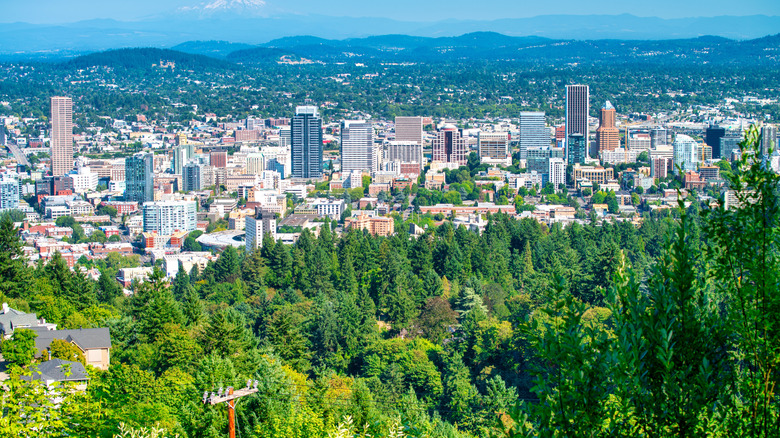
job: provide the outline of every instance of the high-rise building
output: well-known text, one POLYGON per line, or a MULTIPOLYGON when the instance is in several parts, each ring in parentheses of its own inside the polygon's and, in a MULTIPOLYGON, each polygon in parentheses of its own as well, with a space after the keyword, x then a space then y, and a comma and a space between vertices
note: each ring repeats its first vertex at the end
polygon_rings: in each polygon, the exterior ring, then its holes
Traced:
POLYGON ((478 152, 481 162, 491 164, 500 164, 506 166, 512 165, 512 158, 509 149, 509 132, 480 132, 478 136, 478 152))
POLYGON ((314 106, 297 106, 296 113, 291 122, 292 173, 293 178, 322 178, 323 163, 322 122, 319 116, 318 108, 314 106))
POLYGON ((14 209, 18 209, 20 198, 20 187, 19 182, 16 178, 0 179, 0 211, 4 211, 14 209))
POLYGON ((739 153, 740 149, 739 143, 743 141, 743 136, 741 130, 728 130, 725 134, 720 140, 720 151, 722 159, 731 159, 732 155, 735 151, 739 153))
POLYGON ((549 161, 548 177, 548 181, 552 183, 556 191, 560 184, 566 184, 566 164, 562 158, 551 158, 547 161, 549 161))
POLYGON ((712 148, 712 154, 713 158, 721 158, 721 140, 725 135, 725 128, 721 127, 717 125, 709 125, 705 132, 705 143, 712 148))
POLYGON ((761 152, 763 156, 769 156, 769 150, 777 150, 777 128, 772 125, 766 125, 761 128, 761 152))
POLYGON ((204 177, 203 172, 205 166, 196 162, 189 162, 183 168, 182 179, 183 191, 195 191, 202 190, 203 188, 204 177))
MULTIPOLYGON (((585 85, 566 85, 566 141, 568 142, 572 135, 578 134, 583 136, 585 143, 586 154, 588 150, 589 130, 588 120, 589 106, 589 86, 585 85)), ((566 152, 567 162, 571 162, 568 158, 569 151, 567 143, 566 152)))
POLYGON ((651 143, 651 148, 654 149, 659 145, 668 145, 667 132, 666 128, 656 127, 651 129, 650 133, 651 143))
POLYGON ((535 172, 539 174, 547 174, 549 171, 549 160, 553 158, 564 158, 564 152, 563 148, 553 147, 545 147, 532 148, 527 151, 526 168, 528 172, 535 172))
POLYGON ((179 231, 184 231, 188 232, 196 229, 197 221, 196 219, 197 211, 196 201, 159 201, 157 202, 145 202, 143 205, 143 228, 144 232, 155 232, 160 235, 170 235, 179 231))
POLYGON ((603 151, 612 151, 620 147, 620 136, 618 128, 616 126, 616 112, 614 107, 610 101, 606 101, 600 112, 600 125, 596 132, 597 153, 603 151))
POLYGON ((374 132, 372 124, 361 120, 359 121, 343 121, 341 124, 341 142, 340 146, 341 168, 342 173, 348 173, 354 171, 364 171, 371 172, 374 168, 374 132))
POLYGON ((68 97, 52 97, 51 100, 51 164, 53 176, 60 176, 69 173, 73 168, 74 161, 73 156, 72 113, 72 100, 68 97))
POLYGON ((423 117, 406 117, 400 116, 395 118, 395 141, 404 142, 415 142, 423 146, 423 117))
POLYGON ((273 240, 277 239, 276 225, 277 226, 275 213, 263 212, 262 209, 258 208, 255 215, 246 216, 245 229, 246 233, 245 240, 245 244, 246 252, 249 253, 258 248, 262 247, 263 238, 265 234, 270 234, 273 240))
POLYGON ((124 197, 126 201, 142 203, 154 200, 154 154, 141 152, 125 159, 125 174, 126 188, 124 197))
POLYGON ((571 134, 567 140, 567 162, 569 165, 573 165, 577 163, 584 164, 587 157, 587 142, 584 135, 580 134, 571 134))
POLYGON ((210 159, 209 163, 212 167, 217 168, 227 168, 227 151, 211 151, 209 155, 210 159))
POLYGON ((388 143, 383 154, 383 162, 396 162, 404 164, 416 163, 418 171, 422 169, 423 163, 423 146, 417 142, 407 141, 393 141, 388 143))
POLYGON ((443 128, 438 131, 433 141, 433 161, 437 162, 454 163, 461 165, 467 165, 468 151, 465 140, 462 136, 461 131, 452 124, 446 124, 443 128))
POLYGON ((545 112, 519 112, 519 128, 518 143, 520 159, 527 159, 527 150, 530 148, 550 147, 550 134, 545 125, 545 112))
POLYGON ((189 155, 189 150, 191 146, 189 148, 185 145, 186 146, 176 146, 173 150, 173 154, 172 167, 174 174, 182 175, 184 165, 193 157, 189 155))
POLYGON ((673 152, 675 171, 676 173, 678 167, 682 169, 683 172, 688 171, 695 171, 700 158, 699 154, 700 150, 699 144, 695 140, 688 136, 683 134, 676 134, 673 146, 673 152))

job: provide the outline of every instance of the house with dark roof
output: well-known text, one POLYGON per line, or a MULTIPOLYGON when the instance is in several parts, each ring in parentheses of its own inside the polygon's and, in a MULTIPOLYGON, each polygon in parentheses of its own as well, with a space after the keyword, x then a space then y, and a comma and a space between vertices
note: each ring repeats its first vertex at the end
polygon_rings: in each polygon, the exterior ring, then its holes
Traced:
POLYGON ((35 331, 38 335, 35 342, 37 352, 36 357, 40 357, 44 355, 49 348, 52 341, 56 339, 63 340, 73 344, 82 351, 86 360, 86 364, 104 370, 108 369, 110 362, 110 357, 111 339, 108 327, 96 328, 64 330, 46 330, 40 327, 30 328, 35 331))
POLYGON ((31 376, 22 377, 27 380, 37 380, 42 382, 48 386, 56 382, 72 382, 76 384, 78 389, 85 389, 89 379, 88 373, 83 365, 79 362, 62 360, 63 359, 54 359, 31 366, 31 376))
POLYGON ((56 330, 56 324, 46 323, 45 319, 41 318, 40 321, 34 313, 27 313, 9 307, 8 303, 3 303, 0 312, 0 333, 7 339, 11 337, 15 329, 20 328, 26 328, 41 327, 47 330, 56 330))

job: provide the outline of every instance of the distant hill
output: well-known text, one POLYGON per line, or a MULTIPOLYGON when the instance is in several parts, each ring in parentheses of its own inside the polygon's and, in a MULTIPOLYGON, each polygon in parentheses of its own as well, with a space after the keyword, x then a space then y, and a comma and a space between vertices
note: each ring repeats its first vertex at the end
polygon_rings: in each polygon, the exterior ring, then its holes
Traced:
POLYGON ((189 41, 170 48, 173 50, 191 54, 203 55, 218 58, 225 58, 230 53, 255 47, 253 45, 238 43, 234 43, 226 41, 189 41))
POLYGON ((556 40, 539 37, 514 37, 491 32, 476 32, 454 37, 427 38, 402 35, 389 35, 339 40, 330 40, 308 36, 283 38, 274 40, 255 48, 246 49, 229 54, 227 58, 234 62, 251 64, 278 60, 270 49, 275 49, 304 58, 328 62, 355 62, 362 61, 397 62, 425 62, 471 60, 498 60, 537 63, 608 63, 643 62, 665 64, 690 64, 703 63, 718 64, 741 63, 748 65, 764 63, 777 63, 780 57, 780 35, 744 41, 738 41, 716 36, 705 36, 688 39, 660 40, 556 40))
POLYGON ((63 65, 70 68, 86 68, 94 66, 100 66, 121 67, 131 69, 144 67, 149 68, 162 62, 168 63, 173 62, 176 69, 231 68, 231 63, 202 55, 196 55, 168 49, 146 48, 130 48, 105 51, 81 56, 65 62, 63 65))
MULTIPOLYGON (((780 17, 763 15, 704 17, 669 19, 628 15, 551 15, 523 18, 509 18, 489 21, 471 20, 448 20, 436 22, 412 22, 370 17, 336 17, 285 15, 262 17, 243 14, 220 14, 206 17, 198 13, 126 22, 114 20, 92 20, 57 25, 20 23, 0 24, 0 58, 25 54, 31 58, 50 58, 58 54, 69 56, 75 53, 130 47, 175 47, 188 41, 221 42, 256 45, 284 37, 293 37, 287 42, 298 46, 303 44, 296 35, 311 35, 309 44, 321 44, 314 38, 348 41, 355 38, 361 39, 373 35, 401 34, 409 36, 399 41, 404 45, 414 44, 415 38, 448 37, 490 31, 496 39, 492 45, 508 44, 504 38, 526 36, 568 40, 600 40, 604 39, 647 40, 689 39, 705 35, 714 35, 736 40, 753 39, 778 32, 780 28, 780 17)), ((224 57, 231 48, 222 44, 180 48, 193 53, 224 57)), ((386 42, 380 37, 366 47, 380 48, 386 42)), ((233 47, 232 51, 246 48, 233 47)))

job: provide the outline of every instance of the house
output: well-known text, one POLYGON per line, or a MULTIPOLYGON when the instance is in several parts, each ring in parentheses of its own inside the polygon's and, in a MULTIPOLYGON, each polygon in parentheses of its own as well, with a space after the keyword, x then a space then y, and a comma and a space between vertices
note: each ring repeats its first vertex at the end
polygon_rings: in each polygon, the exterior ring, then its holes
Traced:
POLYGON ((45 319, 38 319, 35 313, 26 313, 9 307, 8 303, 3 303, 0 312, 0 334, 7 339, 13 334, 14 329, 21 328, 43 327, 47 330, 56 330, 56 324, 46 323, 45 319))
POLYGON ((38 336, 35 340, 35 344, 37 352, 36 357, 41 357, 47 350, 53 340, 58 339, 71 343, 78 347, 83 353, 86 360, 86 364, 104 370, 108 369, 110 362, 110 357, 111 339, 108 327, 84 329, 60 330, 46 330, 39 327, 34 327, 30 329, 37 331, 38 336))
POLYGON ((37 364, 31 367, 31 375, 21 377, 26 380, 38 380, 49 386, 57 382, 72 382, 76 384, 78 389, 84 390, 89 379, 88 374, 84 366, 80 362, 70 361, 59 359, 53 359, 48 361, 37 364))

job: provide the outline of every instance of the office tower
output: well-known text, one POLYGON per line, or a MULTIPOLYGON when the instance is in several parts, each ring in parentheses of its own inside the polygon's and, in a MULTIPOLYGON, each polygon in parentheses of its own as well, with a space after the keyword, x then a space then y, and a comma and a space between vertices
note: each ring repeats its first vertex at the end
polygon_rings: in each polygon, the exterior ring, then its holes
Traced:
POLYGON ((125 174, 126 180, 125 199, 126 201, 142 203, 149 202, 154 200, 153 186, 154 178, 154 155, 151 153, 145 153, 141 152, 125 159, 125 174))
POLYGON ((437 132, 433 142, 433 161, 437 162, 454 163, 461 165, 467 165, 468 152, 465 139, 462 136, 461 131, 451 124, 447 124, 442 129, 437 132))
POLYGON ((287 148, 291 148, 291 126, 282 126, 279 130, 279 144, 278 142, 279 147, 287 148))
POLYGON ((383 156, 383 161, 386 162, 413 163, 418 163, 418 169, 421 170, 423 165, 423 146, 417 142, 405 141, 391 141, 386 147, 383 156))
POLYGON ((567 140, 567 162, 569 165, 573 165, 577 163, 584 164, 587 157, 587 142, 584 135, 580 134, 571 134, 567 140))
POLYGON ((322 178, 322 159, 323 155, 322 134, 322 122, 319 116, 317 106, 297 106, 296 113, 291 122, 292 175, 295 178, 322 178))
POLYGON ((769 156, 769 150, 777 150, 777 130, 775 126, 771 125, 766 125, 761 128, 761 152, 763 156, 769 156))
POLYGON ((245 125, 247 130, 262 130, 265 125, 265 120, 263 119, 259 119, 252 116, 248 116, 250 117, 247 117, 245 125))
POLYGON ((182 175, 184 165, 193 157, 189 155, 189 148, 186 146, 176 146, 173 150, 173 164, 172 168, 175 174, 182 175))
POLYGON ((560 184, 566 184, 566 164, 562 158, 551 158, 547 161, 549 162, 548 177, 548 181, 552 183, 554 188, 557 190, 560 184))
POLYGON ((53 176, 60 176, 69 173, 73 168, 73 146, 72 123, 72 102, 71 98, 65 97, 52 97, 51 100, 51 164, 53 176))
POLYGON ((633 133, 627 132, 627 144, 629 150, 640 151, 646 151, 651 149, 652 141, 650 134, 644 133, 633 133))
POLYGON ((720 140, 721 151, 720 151, 722 160, 723 159, 731 160, 732 155, 735 151, 738 153, 740 152, 740 148, 739 143, 743 142, 743 135, 741 130, 728 130, 720 140))
POLYGON ((518 142, 520 159, 527 159, 527 150, 531 148, 546 147, 550 146, 550 134, 545 125, 545 112, 519 112, 519 129, 518 142))
POLYGON ((616 112, 614 107, 610 101, 606 101, 600 112, 600 125, 596 132, 597 154, 602 151, 612 151, 620 147, 620 137, 618 128, 616 126, 616 112))
POLYGON ((157 202, 147 202, 143 204, 143 228, 144 232, 155 232, 160 235, 170 235, 179 231, 192 231, 196 229, 197 221, 196 219, 197 211, 196 201, 159 201, 157 202))
POLYGON ((262 171, 266 170, 265 158, 262 153, 251 153, 247 155, 247 160, 245 169, 244 173, 250 175, 259 175, 262 171))
POLYGON ((209 155, 210 159, 210 165, 215 168, 227 168, 227 151, 211 151, 209 155))
POLYGON ((374 132, 372 124, 361 120, 359 121, 343 121, 341 124, 341 142, 340 146, 341 168, 342 173, 348 173, 354 171, 372 171, 374 167, 374 132))
POLYGON ((395 141, 404 142, 415 142, 423 146, 423 117, 402 117, 400 116, 395 118, 395 141))
POLYGON ((480 132, 478 136, 478 152, 481 162, 510 166, 512 163, 512 158, 509 149, 509 136, 508 132, 480 132))
POLYGON ((0 211, 12 210, 13 209, 18 209, 20 198, 20 188, 19 181, 14 178, 0 180, 0 211))
POLYGON ((651 148, 654 149, 660 145, 667 145, 668 143, 667 134, 667 130, 664 128, 657 127, 650 130, 651 148))
POLYGON ((195 191, 202 190, 204 181, 203 168, 206 167, 199 163, 194 162, 190 162, 183 167, 182 179, 183 191, 195 191))
MULTIPOLYGON (((585 143, 585 150, 587 154, 588 148, 589 128, 588 123, 589 101, 589 87, 586 85, 566 85, 566 142, 573 134, 578 134, 583 136, 585 143)), ((567 161, 571 162, 568 158, 569 151, 567 143, 566 150, 567 161)))
POLYGON ((705 143, 712 148, 712 158, 721 158, 721 140, 725 135, 725 128, 720 127, 717 125, 710 125, 705 132, 705 143))
POLYGON ((564 158, 564 152, 563 148, 551 147, 542 147, 527 149, 526 170, 529 172, 536 172, 540 174, 547 174, 549 171, 549 160, 552 158, 564 158))
POLYGON ((700 148, 698 143, 689 136, 681 134, 676 134, 673 146, 673 158, 676 173, 678 167, 682 169, 683 172, 696 170, 699 157, 700 148))
POLYGON ((246 221, 245 232, 246 230, 245 244, 246 252, 249 253, 258 248, 262 247, 263 236, 269 233, 274 241, 277 237, 276 230, 276 217, 274 213, 264 212, 258 208, 255 215, 246 216, 246 221))

